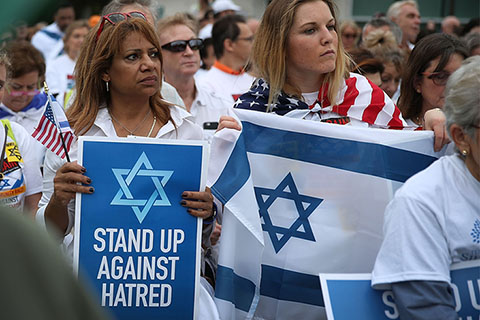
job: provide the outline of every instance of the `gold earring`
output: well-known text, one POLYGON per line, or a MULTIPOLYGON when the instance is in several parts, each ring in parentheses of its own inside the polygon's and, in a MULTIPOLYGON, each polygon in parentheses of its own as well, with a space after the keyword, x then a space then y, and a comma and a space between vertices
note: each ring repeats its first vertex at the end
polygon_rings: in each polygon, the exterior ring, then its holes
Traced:
POLYGON ((462 150, 461 153, 463 156, 467 156, 468 155, 468 151, 466 150, 462 150))

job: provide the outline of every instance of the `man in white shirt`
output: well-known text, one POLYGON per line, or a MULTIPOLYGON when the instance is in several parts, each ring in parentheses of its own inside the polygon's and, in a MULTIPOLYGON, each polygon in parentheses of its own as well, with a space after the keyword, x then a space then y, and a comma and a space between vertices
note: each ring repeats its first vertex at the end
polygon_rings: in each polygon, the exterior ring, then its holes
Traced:
POLYGON ((215 55, 217 59, 211 69, 198 79, 199 83, 209 88, 213 91, 223 96, 233 104, 239 96, 248 91, 255 78, 247 73, 244 69, 248 60, 254 39, 254 35, 243 17, 238 15, 228 15, 215 22, 213 27, 212 34, 215 55))
POLYGON ((211 90, 200 85, 195 81, 194 76, 200 66, 200 57, 199 50, 203 44, 203 41, 197 37, 197 32, 196 27, 190 19, 185 15, 180 13, 164 19, 158 23, 157 30, 162 48, 164 74, 166 82, 173 85, 183 100, 187 111, 191 113, 194 117, 195 122, 204 129, 204 138, 208 140, 212 137, 219 122, 220 116, 228 114, 232 105, 229 100, 223 98, 211 90))
POLYGON ((31 42, 43 55, 46 61, 59 55, 63 50, 63 37, 66 29, 75 19, 75 12, 72 3, 61 3, 59 6, 54 16, 54 22, 36 33, 32 38, 31 42))
POLYGON ((417 37, 420 30, 420 26, 421 18, 416 1, 410 0, 404 0, 395 2, 390 6, 387 12, 387 16, 401 28, 403 34, 402 43, 402 47, 412 50, 417 37))

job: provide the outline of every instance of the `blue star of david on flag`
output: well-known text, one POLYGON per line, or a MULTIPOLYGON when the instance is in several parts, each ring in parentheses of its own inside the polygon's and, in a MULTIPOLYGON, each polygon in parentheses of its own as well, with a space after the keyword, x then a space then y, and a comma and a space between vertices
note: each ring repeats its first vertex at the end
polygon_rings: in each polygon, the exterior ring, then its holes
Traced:
POLYGON ((263 218, 262 229, 268 233, 273 245, 275 251, 277 254, 292 237, 311 241, 315 242, 315 238, 310 224, 308 218, 321 203, 323 199, 300 195, 290 172, 286 176, 275 189, 270 189, 258 187, 254 187, 256 199, 259 206, 260 217, 263 218), (281 198, 293 201, 299 217, 293 222, 289 228, 273 225, 271 217, 276 212, 268 212, 272 205, 278 198, 281 198))
POLYGON ((127 169, 111 168, 114 174, 120 187, 110 204, 113 205, 130 206, 138 219, 141 224, 152 207, 153 206, 171 206, 170 202, 165 192, 164 187, 174 172, 175 171, 154 170, 145 152, 142 152, 132 169, 127 169), (148 199, 135 199, 130 190, 129 187, 137 176, 150 177, 155 187, 148 199), (143 165, 145 169, 141 169, 142 165, 143 165), (143 210, 139 208, 143 206, 143 210))
POLYGON ((4 178, 1 180, 0 181, 0 190, 3 190, 3 188, 11 186, 9 182, 8 183, 8 179, 4 178))

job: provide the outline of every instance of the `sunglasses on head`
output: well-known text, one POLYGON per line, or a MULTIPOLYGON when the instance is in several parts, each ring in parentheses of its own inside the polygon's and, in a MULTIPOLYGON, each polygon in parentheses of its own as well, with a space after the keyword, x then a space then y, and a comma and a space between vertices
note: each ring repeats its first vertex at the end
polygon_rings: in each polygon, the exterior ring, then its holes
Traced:
POLYGON ((445 71, 441 71, 439 72, 434 72, 430 73, 428 72, 424 72, 421 74, 425 76, 429 79, 432 80, 434 84, 438 86, 442 86, 446 85, 447 82, 450 75, 451 74, 445 71))
POLYGON ((182 52, 186 50, 187 45, 193 50, 198 50, 202 48, 203 46, 203 40, 198 38, 197 39, 185 40, 179 40, 173 41, 162 46, 160 47, 163 49, 173 52, 182 52))
POLYGON ((133 12, 126 13, 114 12, 103 16, 102 21, 96 35, 96 41, 98 41, 98 39, 104 27, 105 21, 107 21, 114 25, 119 22, 126 20, 130 18, 140 18, 146 21, 146 17, 145 16, 142 12, 136 11, 131 11, 133 12))

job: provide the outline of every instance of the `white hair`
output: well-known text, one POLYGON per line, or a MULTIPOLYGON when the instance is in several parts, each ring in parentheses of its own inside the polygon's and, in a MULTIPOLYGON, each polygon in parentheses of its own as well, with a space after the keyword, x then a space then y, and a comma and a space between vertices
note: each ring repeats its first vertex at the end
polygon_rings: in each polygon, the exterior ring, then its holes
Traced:
POLYGON ((466 134, 473 138, 475 133, 474 125, 480 125, 480 95, 478 91, 480 87, 480 56, 472 56, 464 61, 461 67, 454 72, 449 78, 445 90, 445 101, 444 110, 447 121, 448 132, 452 124, 457 124, 463 129, 466 134))
POLYGON ((418 5, 416 1, 414 0, 405 0, 401 1, 397 1, 390 5, 390 6, 387 12, 387 17, 393 20, 393 19, 398 17, 400 13, 402 7, 406 5, 411 5, 415 7, 418 11, 418 5))

